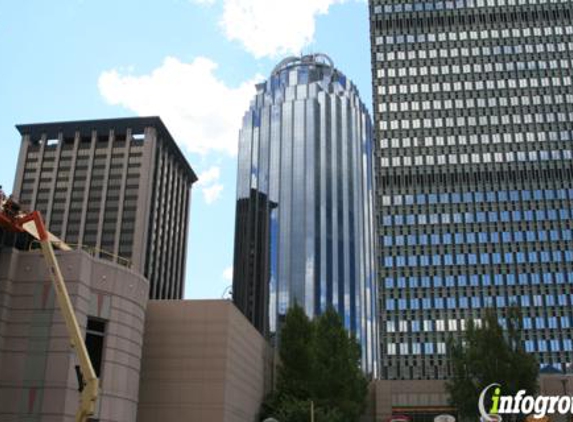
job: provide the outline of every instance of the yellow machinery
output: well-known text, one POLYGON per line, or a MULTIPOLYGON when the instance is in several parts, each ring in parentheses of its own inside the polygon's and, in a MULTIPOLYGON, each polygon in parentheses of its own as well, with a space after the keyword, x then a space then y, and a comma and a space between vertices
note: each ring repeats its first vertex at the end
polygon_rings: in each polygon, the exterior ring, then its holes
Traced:
POLYGON ((19 204, 10 197, 6 196, 0 188, 0 227, 11 232, 22 233, 26 232, 39 241, 44 258, 47 265, 56 294, 58 305, 63 315, 68 333, 70 337, 72 347, 75 351, 79 361, 80 381, 80 389, 81 393, 80 406, 76 414, 76 422, 86 422, 94 413, 99 390, 99 381, 94 371, 66 286, 54 251, 54 247, 64 251, 72 250, 67 244, 52 234, 46 229, 41 215, 38 211, 28 212, 23 211, 19 204))

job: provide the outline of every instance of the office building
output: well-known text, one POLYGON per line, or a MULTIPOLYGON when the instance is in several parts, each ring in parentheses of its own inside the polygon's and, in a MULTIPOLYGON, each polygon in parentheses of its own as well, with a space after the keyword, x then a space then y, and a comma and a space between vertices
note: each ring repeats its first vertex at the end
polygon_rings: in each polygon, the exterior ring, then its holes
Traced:
POLYGON ((234 277, 233 301, 242 309, 249 320, 263 335, 269 335, 269 316, 268 312, 269 300, 270 249, 268 240, 270 236, 271 220, 271 212, 275 207, 268 199, 268 195, 256 189, 251 189, 249 196, 237 200, 236 209, 235 238, 234 277))
POLYGON ((257 93, 244 117, 239 142, 237 205, 233 296, 238 308, 266 335, 275 335, 288 308, 298 302, 310 317, 322 313, 328 305, 335 307, 349 330, 355 333, 362 346, 364 368, 375 374, 378 356, 377 297, 374 262, 372 213, 373 205, 372 143, 370 118, 355 86, 333 64, 331 59, 321 53, 299 57, 288 57, 276 66, 267 81, 257 85, 257 93))
POLYGON ((377 206, 376 218, 381 301, 382 377, 389 380, 447 379, 446 343, 449 336, 459 336, 469 319, 479 320, 485 308, 497 308, 502 326, 506 309, 514 303, 523 311, 524 348, 537 356, 541 366, 570 372, 573 353, 573 168, 572 164, 573 118, 572 60, 573 56, 573 2, 536 0, 459 0, 397 1, 371 0, 370 5, 372 64, 375 109, 377 206))
POLYGON ((160 118, 156 117, 144 117, 18 125, 22 140, 14 189, 15 195, 26 208, 41 211, 51 232, 73 245, 81 245, 102 259, 109 259, 128 266, 145 276, 150 282, 150 297, 157 299, 178 299, 183 298, 189 210, 192 184, 198 179, 160 118))
MULTIPOLYGON (((272 387, 274 352, 265 339, 230 301, 149 300, 150 283, 130 258, 92 247, 71 245, 72 251, 55 252, 94 369, 99 379, 99 393, 92 421, 125 422, 167 420, 250 422, 257 418, 262 402, 272 387)), ((146 118, 52 124, 22 128, 23 144, 16 185, 24 185, 18 192, 29 208, 39 208, 56 229, 81 241, 91 234, 92 226, 75 233, 73 212, 67 212, 63 221, 59 216, 62 202, 73 205, 79 187, 77 181, 88 184, 87 202, 89 206, 93 187, 103 186, 102 200, 95 201, 109 213, 122 216, 124 224, 117 227, 120 238, 114 244, 115 252, 125 245, 125 222, 128 216, 138 225, 139 207, 134 217, 125 213, 132 209, 128 201, 137 201, 140 195, 150 195, 178 207, 188 207, 189 192, 180 192, 188 178, 196 179, 158 118, 146 118), (81 146, 83 133, 90 133, 86 154, 81 146), (72 151, 65 141, 70 136, 72 151), (39 149, 31 144, 37 138, 39 149), (126 192, 134 188, 137 196, 126 192), (154 191, 144 189, 149 183, 154 191), (164 176, 163 185, 156 182, 164 176)), ((25 233, 15 234, 0 227, 0 420, 73 421, 79 406, 77 362, 42 252, 33 247, 32 237, 25 233)), ((146 212, 145 217, 165 225, 163 229, 183 230, 178 224, 186 224, 187 214, 176 218, 168 206, 146 212), (157 216, 157 212, 166 212, 166 217, 157 216)), ((180 239, 159 231, 152 239, 159 248, 172 239, 180 239)), ((136 254, 143 253, 142 248, 132 245, 136 254)), ((95 239, 106 236, 109 225, 95 239)), ((167 254, 178 253, 177 249, 167 249, 167 254)))

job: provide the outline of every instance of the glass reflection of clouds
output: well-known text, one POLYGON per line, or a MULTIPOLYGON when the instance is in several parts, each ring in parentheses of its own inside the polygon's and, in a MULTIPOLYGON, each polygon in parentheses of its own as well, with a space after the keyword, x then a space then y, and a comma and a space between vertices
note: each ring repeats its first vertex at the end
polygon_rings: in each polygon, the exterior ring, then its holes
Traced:
POLYGON ((280 322, 289 307, 298 302, 312 318, 330 306, 335 306, 345 325, 362 343, 364 367, 368 372, 377 373, 379 340, 376 308, 378 291, 376 284, 374 253, 372 127, 370 118, 356 88, 346 76, 334 67, 332 60, 322 53, 306 56, 286 58, 275 67, 268 81, 258 84, 256 96, 244 118, 239 141, 237 227, 235 258, 235 302, 249 318, 260 322, 258 328, 271 335, 280 329, 280 322), (265 323, 257 319, 261 312, 264 307, 265 323))

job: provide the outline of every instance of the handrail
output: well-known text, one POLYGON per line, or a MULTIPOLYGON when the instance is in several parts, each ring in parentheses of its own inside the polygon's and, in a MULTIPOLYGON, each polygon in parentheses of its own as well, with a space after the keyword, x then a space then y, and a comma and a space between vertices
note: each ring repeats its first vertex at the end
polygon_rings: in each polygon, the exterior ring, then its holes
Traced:
MULTIPOLYGON (((126 258, 103 249, 88 245, 71 243, 66 244, 73 249, 86 251, 90 256, 97 257, 105 256, 113 258, 112 261, 117 263, 125 267, 132 269, 132 263, 131 259, 126 258)), ((29 250, 37 249, 41 248, 41 242, 35 240, 30 243, 29 250), (37 248, 33 247, 37 245, 37 248)))
POLYGON ((334 69, 334 63, 332 59, 327 55, 323 53, 316 53, 314 54, 298 56, 290 56, 284 59, 275 66, 271 73, 271 77, 283 70, 292 67, 299 65, 306 64, 314 64, 318 65, 327 66, 334 69))

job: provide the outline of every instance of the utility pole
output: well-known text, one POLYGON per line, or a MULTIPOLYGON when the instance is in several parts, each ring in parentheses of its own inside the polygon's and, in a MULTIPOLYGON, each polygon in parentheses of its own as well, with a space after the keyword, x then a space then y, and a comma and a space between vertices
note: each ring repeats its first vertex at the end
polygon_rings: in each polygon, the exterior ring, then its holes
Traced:
POLYGON ((311 399, 310 405, 311 403, 311 422, 314 422, 315 421, 314 416, 314 403, 311 399))

